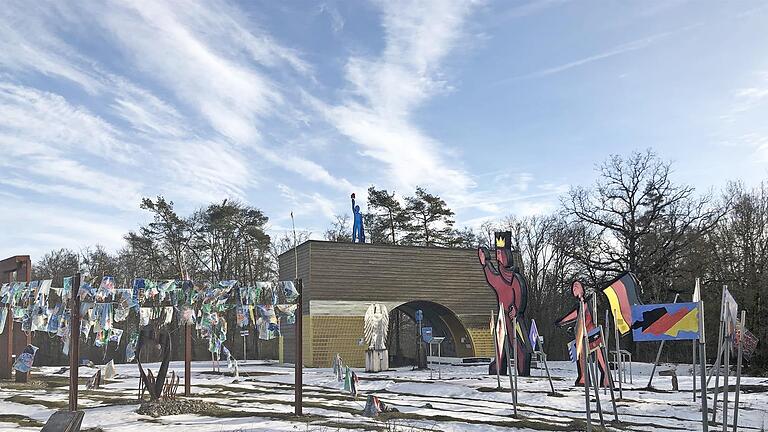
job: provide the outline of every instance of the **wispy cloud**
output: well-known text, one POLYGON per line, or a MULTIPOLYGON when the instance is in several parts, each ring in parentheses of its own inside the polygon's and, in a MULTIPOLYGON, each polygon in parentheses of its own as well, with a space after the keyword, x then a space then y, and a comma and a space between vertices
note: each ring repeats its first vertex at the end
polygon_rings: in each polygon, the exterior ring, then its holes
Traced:
POLYGON ((462 169, 452 164, 446 156, 447 150, 443 145, 423 132, 412 119, 413 111, 434 95, 447 90, 448 86, 441 72, 441 63, 456 46, 463 33, 463 25, 476 4, 460 1, 431 1, 418 3, 392 1, 376 3, 381 8, 385 45, 379 56, 353 56, 346 63, 345 74, 349 86, 343 103, 335 105, 317 104, 330 123, 357 145, 362 155, 384 163, 387 168, 392 185, 398 188, 411 189, 419 184, 459 193, 472 186, 472 181, 462 169))
POLYGON ((621 44, 607 50, 591 55, 527 74, 511 77, 497 81, 492 85, 498 85, 519 80, 533 78, 538 78, 560 73, 575 68, 580 67, 598 61, 636 51, 643 49, 658 43, 676 34, 699 27, 704 24, 698 23, 673 30, 652 35, 621 44))

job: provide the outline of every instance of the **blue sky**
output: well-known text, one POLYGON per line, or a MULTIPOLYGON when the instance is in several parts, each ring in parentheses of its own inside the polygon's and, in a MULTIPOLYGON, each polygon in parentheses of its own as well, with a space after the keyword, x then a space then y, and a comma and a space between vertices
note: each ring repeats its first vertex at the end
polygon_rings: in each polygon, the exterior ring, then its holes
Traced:
POLYGON ((418 184, 440 195, 456 210, 458 223, 472 225, 509 214, 526 215, 551 211, 569 186, 594 182, 594 166, 612 153, 625 154, 650 147, 675 164, 675 179, 705 191, 739 179, 752 186, 767 176, 768 162, 768 7, 762 1, 460 1, 230 2, 190 1, 62 2, 7 1, 0 12, 0 194, 0 256, 29 253, 36 257, 53 248, 101 244, 113 250, 122 244, 122 234, 148 220, 137 204, 142 196, 165 195, 185 214, 208 202, 234 197, 264 210, 276 235, 290 226, 289 211, 295 211, 298 227, 320 235, 334 214, 349 212, 349 193, 363 195, 369 185, 409 194, 418 184))

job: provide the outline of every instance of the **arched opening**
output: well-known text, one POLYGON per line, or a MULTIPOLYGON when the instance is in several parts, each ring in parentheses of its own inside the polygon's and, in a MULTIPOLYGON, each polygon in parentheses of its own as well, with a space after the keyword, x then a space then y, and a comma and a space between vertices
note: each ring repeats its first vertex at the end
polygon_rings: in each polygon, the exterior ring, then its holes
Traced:
POLYGON ((389 320, 388 346, 391 366, 396 367, 416 364, 418 344, 421 340, 419 334, 419 329, 416 319, 416 311, 421 310, 423 314, 422 327, 432 327, 434 337, 446 337, 441 346, 441 356, 446 357, 474 357, 474 351, 469 334, 464 326, 455 314, 447 308, 434 302, 424 301, 413 301, 401 305, 391 310, 389 320))

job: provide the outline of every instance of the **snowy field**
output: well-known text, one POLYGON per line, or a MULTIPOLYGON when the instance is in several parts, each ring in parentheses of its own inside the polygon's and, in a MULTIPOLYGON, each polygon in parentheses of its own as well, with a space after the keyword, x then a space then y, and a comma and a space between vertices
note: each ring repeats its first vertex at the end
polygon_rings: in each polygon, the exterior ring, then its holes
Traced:
MULTIPOLYGON (((136 414, 138 371, 136 364, 117 366, 118 376, 97 390, 85 390, 85 378, 93 374, 95 369, 81 367, 80 408, 85 410, 83 429, 112 432, 133 431, 343 431, 347 430, 412 431, 495 431, 500 430, 543 431, 584 430, 584 388, 573 386, 575 367, 569 362, 549 362, 557 395, 550 395, 548 380, 535 370, 534 377, 519 378, 518 417, 513 419, 508 379, 501 377, 502 390, 497 390, 496 376, 487 376, 487 366, 443 366, 442 380, 430 379, 430 371, 414 371, 404 368, 376 374, 366 374, 358 369, 360 393, 356 399, 347 394, 330 369, 304 369, 304 418, 293 418, 293 373, 292 367, 269 362, 251 361, 240 367, 240 378, 210 373, 210 363, 194 362, 192 380, 194 397, 214 403, 221 407, 208 415, 182 415, 154 418, 136 414), (399 411, 374 419, 362 415, 367 394, 373 394, 399 411)), ((651 365, 634 363, 634 384, 624 384, 623 400, 618 402, 619 424, 614 423, 609 394, 600 391, 608 431, 701 431, 699 403, 692 402, 690 364, 677 367, 680 392, 672 392, 671 377, 658 375, 654 380, 655 391, 644 391, 651 365)), ((32 385, 22 387, 9 381, 0 382, 0 430, 38 431, 54 410, 67 407, 67 374, 56 374, 60 367, 39 367, 33 369, 32 385)), ((740 402, 739 431, 760 431, 768 416, 768 378, 742 378, 742 392, 740 402)), ((173 362, 170 369, 183 373, 183 363, 173 362)), ((663 364, 657 371, 671 368, 663 364)), ((154 371, 160 365, 149 364, 154 371)))

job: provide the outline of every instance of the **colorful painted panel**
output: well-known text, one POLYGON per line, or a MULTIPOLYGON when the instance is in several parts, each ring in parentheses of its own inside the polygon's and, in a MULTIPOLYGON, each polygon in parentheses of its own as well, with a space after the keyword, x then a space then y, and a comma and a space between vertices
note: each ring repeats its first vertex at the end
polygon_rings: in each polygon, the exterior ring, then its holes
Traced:
POLYGON ((699 339, 698 303, 674 303, 667 304, 633 305, 632 310, 632 315, 634 319, 632 326, 633 341, 690 340, 699 339))

